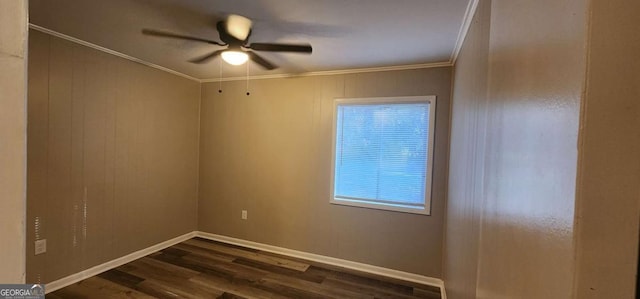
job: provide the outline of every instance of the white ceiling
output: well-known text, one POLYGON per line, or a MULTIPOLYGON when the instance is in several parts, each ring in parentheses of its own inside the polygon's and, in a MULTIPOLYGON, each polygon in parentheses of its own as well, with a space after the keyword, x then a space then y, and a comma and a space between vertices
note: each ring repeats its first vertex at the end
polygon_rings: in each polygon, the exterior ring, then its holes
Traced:
MULTIPOLYGON (((244 15, 254 21, 250 42, 277 42, 310 43, 313 47, 313 55, 261 52, 262 56, 280 66, 276 71, 264 71, 254 64, 250 65, 250 75, 316 72, 320 71, 450 62, 454 54, 464 23, 469 0, 236 0, 232 1, 214 0, 30 0, 30 23, 200 79, 214 79, 220 77, 219 57, 203 65, 191 64, 187 60, 217 50, 218 46, 186 41, 145 36, 140 33, 141 28, 159 29, 193 36, 219 40, 214 24, 228 13, 244 15)), ((224 77, 245 76, 247 66, 232 66, 224 64, 224 77)))

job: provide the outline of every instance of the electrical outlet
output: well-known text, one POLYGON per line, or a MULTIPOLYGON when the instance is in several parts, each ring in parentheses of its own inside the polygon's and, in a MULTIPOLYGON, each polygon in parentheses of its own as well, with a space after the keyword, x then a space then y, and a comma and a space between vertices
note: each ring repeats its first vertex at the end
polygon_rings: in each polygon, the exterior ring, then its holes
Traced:
POLYGON ((248 217, 247 210, 242 210, 242 216, 241 216, 243 220, 247 220, 248 217))
POLYGON ((35 243, 35 255, 46 253, 46 239, 41 239, 43 240, 36 240, 35 243))

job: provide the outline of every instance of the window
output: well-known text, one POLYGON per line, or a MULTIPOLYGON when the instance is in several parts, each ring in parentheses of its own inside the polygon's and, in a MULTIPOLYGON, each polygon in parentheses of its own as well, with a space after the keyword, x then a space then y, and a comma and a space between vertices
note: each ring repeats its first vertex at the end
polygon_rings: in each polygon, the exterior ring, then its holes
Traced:
POLYGON ((417 97, 342 99, 335 100, 334 117, 332 191, 331 203, 422 214, 430 214, 430 204, 433 152, 436 96, 417 97))

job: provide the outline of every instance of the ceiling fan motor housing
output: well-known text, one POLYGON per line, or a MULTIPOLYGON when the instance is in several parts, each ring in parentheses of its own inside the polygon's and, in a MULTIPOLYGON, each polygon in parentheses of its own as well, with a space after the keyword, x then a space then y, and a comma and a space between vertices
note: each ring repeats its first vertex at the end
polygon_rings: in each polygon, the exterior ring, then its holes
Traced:
POLYGON ((252 25, 252 21, 245 17, 238 15, 233 14, 229 15, 224 23, 226 24, 225 32, 232 36, 236 39, 240 41, 246 41, 249 37, 252 25))

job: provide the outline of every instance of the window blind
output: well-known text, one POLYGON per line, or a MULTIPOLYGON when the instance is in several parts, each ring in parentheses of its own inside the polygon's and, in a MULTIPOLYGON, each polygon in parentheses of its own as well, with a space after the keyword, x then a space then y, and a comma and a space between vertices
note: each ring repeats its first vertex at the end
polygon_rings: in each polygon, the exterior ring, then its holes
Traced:
POLYGON ((416 206, 425 205, 425 188, 427 169, 429 122, 430 103, 408 103, 406 104, 346 104, 337 106, 334 193, 334 198, 416 206))

